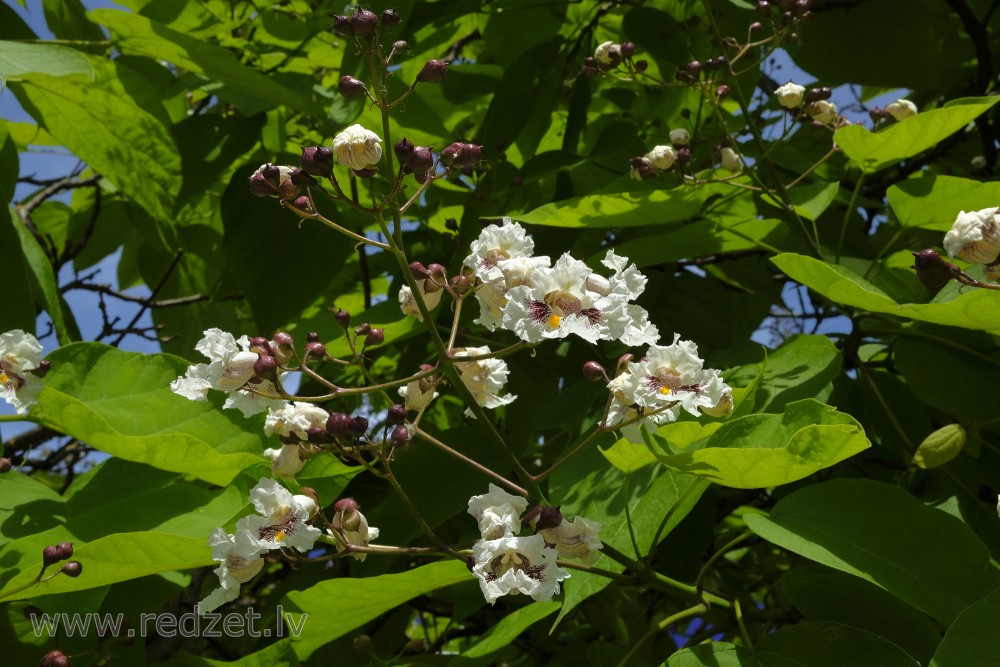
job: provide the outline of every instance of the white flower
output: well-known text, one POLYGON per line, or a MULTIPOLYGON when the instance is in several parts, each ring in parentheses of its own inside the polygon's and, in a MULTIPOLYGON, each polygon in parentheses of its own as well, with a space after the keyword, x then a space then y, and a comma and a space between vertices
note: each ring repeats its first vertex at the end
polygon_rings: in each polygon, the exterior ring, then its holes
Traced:
POLYGON ((332 143, 332 147, 337 157, 338 162, 352 169, 359 170, 370 168, 378 164, 382 156, 381 140, 378 135, 364 128, 358 123, 347 128, 335 136, 332 143))
POLYGON ((439 395, 435 390, 436 383, 428 378, 424 378, 417 380, 413 380, 406 385, 401 387, 397 390, 398 394, 405 399, 405 407, 407 411, 419 411, 423 409, 435 398, 439 395))
POLYGON ((242 552, 236 547, 235 536, 226 533, 222 528, 215 528, 207 543, 212 547, 212 558, 221 564, 214 571, 220 581, 220 587, 214 590, 196 606, 200 615, 213 611, 223 604, 233 601, 239 596, 240 585, 253 578, 263 568, 264 562, 258 551, 242 552))
POLYGON ((736 151, 729 147, 723 147, 720 152, 721 164, 722 168, 732 173, 738 173, 742 171, 743 167, 743 163, 740 157, 736 151))
POLYGON ((780 105, 787 109, 796 109, 801 105, 806 88, 790 81, 776 89, 774 93, 778 99, 780 105))
MULTIPOLYGON (((371 542, 379 537, 380 532, 378 528, 369 527, 366 517, 359 511, 357 503, 352 498, 345 498, 338 501, 335 505, 336 512, 331 522, 332 528, 339 531, 350 545, 357 546, 366 546, 371 542)), ((351 556, 360 561, 364 561, 368 554, 354 551, 351 556)), ((338 553, 343 551, 347 548, 338 541, 337 546, 338 553)))
POLYGON ((957 256, 969 263, 990 264, 997 260, 1000 250, 1000 227, 997 222, 998 207, 994 207, 970 212, 961 211, 944 238, 944 247, 951 258, 957 256))
POLYGON ((601 63, 610 65, 614 62, 620 61, 621 57, 621 50, 620 45, 611 41, 607 41, 597 46, 594 53, 594 59, 601 63))
MULTIPOLYGON (((425 305, 429 311, 434 310, 442 298, 443 290, 428 279, 418 279, 416 282, 421 291, 425 305)), ((400 288, 398 299, 400 306, 402 312, 407 315, 416 317, 419 321, 424 321, 412 291, 409 286, 405 285, 400 288)))
POLYGON ((310 428, 324 427, 330 415, 326 410, 308 402, 294 402, 283 406, 279 409, 270 409, 266 418, 264 428, 265 434, 269 436, 276 434, 281 437, 288 437, 294 435, 302 441, 308 441, 308 432, 310 428))
POLYGON ((609 278, 598 277, 582 262, 565 253, 552 268, 536 271, 532 286, 521 286, 510 289, 502 321, 504 328, 513 331, 524 341, 535 343, 545 339, 563 338, 573 333, 591 342, 602 340, 620 340, 628 345, 650 343, 657 339, 656 327, 649 323, 645 310, 629 302, 640 296, 647 280, 634 265, 627 265, 628 260, 609 250, 602 264, 615 270, 609 278))
POLYGON ((5 401, 14 407, 18 414, 26 413, 30 405, 36 402, 42 383, 42 378, 32 372, 39 368, 42 362, 42 346, 33 335, 18 329, 0 334, 0 390, 5 401))
POLYGON ((300 455, 301 450, 301 446, 297 444, 287 444, 278 449, 265 449, 264 455, 270 459, 272 463, 272 474, 276 477, 291 478, 301 471, 305 464, 300 455))
POLYGON ((886 106, 884 112, 897 121, 901 121, 918 114, 918 107, 911 101, 906 99, 899 99, 894 102, 886 106))
POLYGON ((824 100, 818 100, 809 105, 806 113, 816 121, 822 124, 828 124, 833 121, 838 117, 837 107, 834 103, 824 100))
POLYGON ((516 258, 533 256, 534 242, 521 225, 513 221, 508 217, 504 217, 501 225, 489 225, 484 228, 477 239, 470 244, 470 255, 465 258, 464 265, 474 270, 478 278, 485 282, 494 282, 504 278, 503 272, 499 265, 501 261, 516 258))
POLYGON ((468 503, 468 513, 477 520, 482 538, 487 540, 496 539, 506 534, 518 534, 521 529, 520 517, 527 508, 528 502, 526 498, 510 494, 491 483, 487 494, 479 495, 471 497, 468 503))
POLYGON ((508 535, 494 540, 480 540, 473 547, 475 562, 473 573, 480 579, 480 586, 486 600, 492 605, 502 595, 523 593, 529 595, 537 601, 549 600, 559 592, 559 582, 570 577, 569 573, 556 564, 557 553, 555 549, 546 547, 544 538, 539 534, 528 537, 517 537, 508 535))
POLYGON ((305 495, 293 495, 273 479, 261 478, 258 483, 250 492, 250 500, 260 514, 240 518, 236 525, 236 544, 241 553, 246 553, 291 547, 303 552, 310 550, 322 531, 306 523, 318 510, 315 500, 305 495))
POLYGON ((249 350, 249 341, 245 335, 237 339, 232 335, 217 328, 212 328, 205 331, 202 339, 194 347, 209 359, 210 363, 189 366, 185 375, 177 378, 170 386, 173 392, 190 400, 201 401, 207 400, 208 389, 227 391, 230 395, 223 408, 237 408, 247 417, 283 403, 270 381, 255 385, 253 392, 242 389, 254 374, 254 365, 258 358, 258 354, 249 350))
POLYGON ((587 519, 578 515, 573 521, 567 521, 563 519, 559 526, 552 528, 545 528, 538 530, 538 534, 542 536, 547 544, 553 545, 556 549, 560 558, 567 559, 580 558, 586 565, 593 565, 600 557, 600 551, 603 546, 599 536, 601 524, 587 519))
MULTIPOLYGON (((474 399, 480 406, 492 409, 511 403, 516 399, 516 395, 509 395, 501 397, 498 394, 506 383, 509 372, 506 362, 501 359, 490 358, 467 362, 455 362, 455 368, 459 373, 463 382, 472 395, 474 399)), ((489 354, 490 350, 486 345, 481 347, 459 348, 455 349, 453 353, 455 357, 477 356, 489 354)), ((473 414, 467 409, 466 414, 473 414)))
POLYGON ((687 129, 683 128, 677 128, 670 131, 669 137, 673 145, 686 145, 690 142, 691 136, 687 129))
POLYGON ((673 165, 677 158, 677 154, 675 150, 672 146, 658 145, 645 155, 644 159, 655 168, 659 170, 667 170, 673 165))

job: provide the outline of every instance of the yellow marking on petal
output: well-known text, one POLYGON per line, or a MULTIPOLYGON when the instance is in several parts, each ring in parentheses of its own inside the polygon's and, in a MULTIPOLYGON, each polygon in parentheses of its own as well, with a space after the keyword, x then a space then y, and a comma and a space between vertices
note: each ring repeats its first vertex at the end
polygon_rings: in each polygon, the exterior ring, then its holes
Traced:
POLYGON ((283 530, 279 530, 276 534, 275 537, 275 541, 278 542, 283 542, 285 538, 285 534, 283 530))
POLYGON ((554 329, 558 327, 561 321, 561 317, 552 313, 547 319, 549 326, 554 329))
POLYGON ((0 384, 6 384, 9 380, 10 379, 7 373, 0 371, 0 384))
POLYGON ((663 386, 659 387, 659 392, 664 395, 669 395, 671 391, 669 387, 663 386))

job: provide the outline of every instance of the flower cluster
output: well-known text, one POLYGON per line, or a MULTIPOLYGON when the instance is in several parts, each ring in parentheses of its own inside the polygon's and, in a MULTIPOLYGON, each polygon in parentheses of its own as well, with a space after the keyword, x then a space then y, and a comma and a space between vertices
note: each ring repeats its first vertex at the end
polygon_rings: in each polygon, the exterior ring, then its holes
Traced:
POLYGON ((36 402, 41 386, 41 379, 49 370, 49 363, 42 360, 42 347, 34 336, 21 330, 13 330, 0 334, 0 388, 4 400, 15 408, 18 414, 26 413, 30 405, 36 402))
POLYGON ((609 426, 620 424, 623 435, 632 442, 643 443, 641 429, 644 425, 652 428, 677 419, 682 408, 694 416, 704 414, 720 417, 730 414, 733 406, 731 389, 722 379, 718 369, 705 369, 694 342, 681 340, 676 333, 673 342, 669 346, 652 345, 640 361, 627 361, 608 385, 613 399, 606 419, 609 426))
MULTIPOLYGON (((474 563, 472 567, 473 574, 479 579, 481 589, 487 601, 492 604, 503 595, 527 594, 536 600, 547 600, 560 591, 559 582, 571 576, 555 562, 564 551, 557 549, 560 540, 551 541, 540 531, 526 537, 520 536, 522 528, 521 516, 528 507, 526 498, 507 493, 491 483, 488 494, 471 497, 467 510, 478 522, 481 538, 473 546, 474 563)), ((593 532, 592 536, 578 541, 600 549, 600 542, 595 535, 600 525, 584 520, 593 532)), ((566 550, 578 552, 570 557, 589 558, 589 551, 578 546, 566 550)), ((567 543, 575 539, 571 536, 566 538, 567 543)))
POLYGON ((221 528, 214 529, 207 543, 212 547, 212 558, 220 563, 215 572, 220 581, 220 587, 212 591, 197 607, 199 614, 207 613, 238 597, 241 585, 259 573, 264 564, 263 554, 275 549, 292 548, 304 553, 312 548, 321 531, 307 523, 318 513, 317 501, 305 495, 293 495, 273 479, 261 478, 248 496, 258 513, 237 520, 235 534, 230 534, 221 528))
POLYGON ((971 212, 961 211, 945 236, 943 244, 950 257, 957 256, 968 263, 990 265, 996 263, 1000 256, 1000 224, 998 220, 1000 209, 993 207, 971 212))
POLYGON ((774 94, 778 101, 780 106, 796 117, 806 116, 816 123, 826 126, 839 118, 838 110, 835 104, 829 100, 832 95, 831 89, 826 87, 820 87, 809 89, 790 81, 774 90, 774 94))
POLYGON ((645 71, 648 67, 648 62, 644 60, 632 60, 636 47, 632 42, 617 43, 613 41, 605 41, 597 46, 592 57, 585 58, 583 72, 586 76, 591 77, 595 76, 599 73, 614 70, 623 65, 629 72, 640 73, 645 71))

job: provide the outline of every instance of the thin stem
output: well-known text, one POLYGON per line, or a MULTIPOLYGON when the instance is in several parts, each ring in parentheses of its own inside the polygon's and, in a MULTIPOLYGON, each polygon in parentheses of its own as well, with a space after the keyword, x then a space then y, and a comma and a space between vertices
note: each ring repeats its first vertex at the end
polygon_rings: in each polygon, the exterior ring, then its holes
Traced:
POLYGON ((291 205, 283 199, 280 204, 303 219, 316 220, 347 236, 364 244, 367 244, 385 250, 390 249, 387 244, 371 239, 356 233, 330 220, 321 214, 317 213, 308 213, 291 205))
POLYGON ((511 490, 518 494, 526 497, 530 494, 523 488, 485 466, 445 444, 419 427, 415 427, 414 435, 454 457, 464 463, 490 477, 504 485, 511 490))
POLYGON ((743 620, 742 610, 738 599, 734 599, 733 605, 734 612, 739 629, 747 647, 753 650, 753 643, 750 637, 743 620))
POLYGON ((862 172, 859 176, 845 212, 839 233, 835 256, 835 263, 839 263, 842 252, 843 244, 845 237, 851 214, 853 211, 864 180, 864 173, 862 172))
POLYGON ((637 641, 633 645, 623 658, 618 662, 618 667, 626 667, 630 664, 633 657, 645 643, 664 630, 679 622, 697 615, 702 614, 708 611, 707 607, 704 603, 700 603, 669 616, 652 628, 637 641))
POLYGON ((532 479, 537 482, 542 480, 547 477, 584 449, 595 437, 607 432, 598 425, 578 444, 566 454, 559 459, 546 470, 536 475, 532 476, 532 479))
POLYGON ((830 150, 818 160, 809 167, 801 174, 788 184, 784 186, 786 190, 790 190, 824 162, 837 152, 837 146, 832 146, 830 150))
POLYGON ((630 538, 636 559, 641 559, 642 555, 638 545, 631 517, 630 502, 629 504, 630 495, 629 490, 631 478, 631 474, 626 474, 623 486, 624 504, 626 522, 630 538))
POLYGON ((730 541, 714 553, 702 567, 695 582, 695 586, 699 593, 703 590, 704 581, 711 567, 717 560, 734 547, 744 540, 753 535, 752 531, 746 530, 730 541))
POLYGON ((464 299, 459 297, 454 300, 455 307, 452 324, 446 349, 448 350, 449 354, 454 347, 458 329, 462 306, 464 299))

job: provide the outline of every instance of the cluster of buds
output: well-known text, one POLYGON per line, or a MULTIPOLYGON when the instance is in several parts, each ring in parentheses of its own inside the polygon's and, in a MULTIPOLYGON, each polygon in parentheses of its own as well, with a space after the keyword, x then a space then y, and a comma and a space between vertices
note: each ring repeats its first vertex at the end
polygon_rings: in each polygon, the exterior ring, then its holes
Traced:
MULTIPOLYGON (((428 311, 434 310, 440 302, 443 292, 448 289, 446 270, 442 265, 435 263, 425 267, 421 262, 415 261, 410 264, 410 268, 425 305, 428 311)), ((404 285, 400 289, 398 296, 400 307, 404 314, 415 317, 422 322, 423 318, 413 292, 409 286, 404 285)))
MULTIPOLYGON (((799 22, 811 20, 812 15, 810 10, 811 0, 758 0, 755 8, 758 15, 771 21, 776 25, 782 28, 794 28, 799 22)), ((798 36, 793 33, 789 36, 794 43, 798 40, 798 36)))
MULTIPOLYGON (((727 67, 729 63, 728 58, 724 55, 719 55, 708 59, 703 63, 697 60, 691 61, 678 69, 675 73, 675 79, 679 82, 687 85, 696 86, 700 84, 702 78, 709 79, 713 78, 716 71, 727 67)), ((716 91, 718 96, 722 97, 729 92, 728 86, 719 86, 716 91)))
POLYGON ((597 46, 593 56, 585 58, 583 72, 585 76, 592 77, 598 74, 614 70, 623 65, 630 71, 640 73, 645 71, 648 67, 648 63, 645 59, 634 60, 633 57, 636 49, 635 44, 629 41, 618 43, 611 41, 606 41, 597 46))
POLYGON ((360 39, 370 41, 395 27, 402 19, 395 9, 386 9, 380 15, 362 7, 357 7, 353 12, 347 15, 334 15, 334 33, 343 37, 360 39))
POLYGON ((45 654, 39 661, 39 667, 69 667, 70 663, 70 658, 61 651, 57 650, 52 650, 45 654))
POLYGON ((430 147, 416 146, 404 137, 395 143, 393 147, 394 153, 404 174, 413 174, 419 183, 423 183, 434 170, 436 163, 430 147))
POLYGON ((42 551, 42 573, 49 567, 63 561, 68 561, 60 567, 60 572, 71 577, 78 577, 82 572, 82 564, 78 561, 69 561, 74 552, 72 543, 68 542, 61 542, 61 543, 44 547, 42 551))
POLYGON ((385 341, 384 329, 380 327, 372 327, 369 323, 364 322, 355 327, 353 331, 353 336, 350 330, 350 313, 343 309, 339 309, 334 316, 338 323, 344 330, 353 349, 357 348, 358 341, 362 342, 362 349, 380 345, 385 341))
POLYGON ((826 125, 836 120, 839 116, 836 105, 828 100, 832 95, 831 89, 827 87, 815 87, 808 90, 803 86, 790 81, 774 90, 774 94, 780 105, 796 118, 804 116, 811 118, 813 122, 822 125, 826 125))
POLYGON ((253 195, 260 197, 273 197, 288 201, 296 200, 302 192, 304 188, 317 185, 317 181, 304 170, 296 167, 281 166, 267 163, 257 169, 249 178, 250 190, 253 195))
POLYGON ((466 170, 477 166, 482 158, 482 147, 472 143, 458 141, 451 144, 441 151, 440 156, 440 161, 450 169, 459 170, 466 170))
MULTIPOLYGON (((635 157, 630 160, 631 172, 631 177, 637 180, 643 180, 657 177, 662 172, 671 170, 688 163, 694 156, 689 145, 691 140, 690 132, 683 128, 678 128, 670 131, 669 135, 672 145, 658 145, 642 156, 635 157)), ((741 172, 743 168, 743 161, 737 152, 730 146, 728 138, 718 147, 717 155, 722 168, 733 174, 741 172)))
POLYGON ((899 99, 887 105, 884 109, 876 107, 869 111, 869 115, 873 122, 877 123, 881 121, 898 122, 914 116, 918 114, 918 108, 912 101, 905 99, 899 99))

